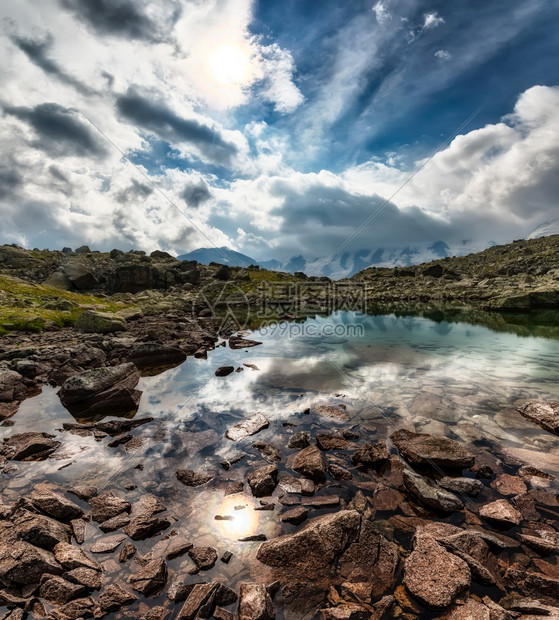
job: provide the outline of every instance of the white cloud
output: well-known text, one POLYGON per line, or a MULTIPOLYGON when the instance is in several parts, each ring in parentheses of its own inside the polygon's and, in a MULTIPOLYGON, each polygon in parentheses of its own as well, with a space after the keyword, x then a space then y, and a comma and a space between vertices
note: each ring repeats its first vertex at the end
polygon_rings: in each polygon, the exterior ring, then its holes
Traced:
POLYGON ((452 54, 449 52, 445 50, 439 50, 435 52, 434 56, 442 60, 449 60, 452 58, 452 54))
POLYGON ((441 24, 445 23, 445 20, 441 17, 435 12, 425 14, 424 19, 423 29, 427 29, 434 28, 441 24))
POLYGON ((383 2, 379 1, 373 6, 373 10, 375 14, 376 19, 379 24, 383 24, 391 19, 391 15, 383 2))

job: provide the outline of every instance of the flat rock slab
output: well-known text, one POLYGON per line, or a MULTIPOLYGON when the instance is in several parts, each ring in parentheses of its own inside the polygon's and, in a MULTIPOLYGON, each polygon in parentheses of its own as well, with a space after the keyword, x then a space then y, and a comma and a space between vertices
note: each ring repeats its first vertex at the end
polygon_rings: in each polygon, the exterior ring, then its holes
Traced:
POLYGON ((520 477, 507 474, 499 474, 491 484, 491 487, 497 490, 502 496, 514 496, 523 494, 527 491, 527 487, 524 481, 520 477))
POLYGON ((72 570, 78 568, 87 568, 98 571, 102 570, 100 566, 95 561, 90 558, 80 549, 70 544, 61 542, 56 545, 54 549, 54 556, 57 561, 61 565, 68 570, 72 570))
POLYGON ((6 458, 19 461, 38 460, 45 458, 57 450, 62 443, 53 439, 54 436, 46 433, 32 432, 27 432, 14 435, 4 440, 1 452, 6 458))
POLYGON ((235 350, 240 349, 247 348, 251 348, 262 344, 262 342, 257 341, 245 338, 238 336, 231 336, 229 340, 229 344, 230 348, 235 350))
POLYGON ((530 401, 518 408, 518 411, 528 420, 538 425, 545 430, 556 435, 559 433, 559 402, 530 401))
POLYGON ((522 519, 521 513, 516 510, 510 503, 505 500, 498 500, 480 507, 479 514, 486 520, 504 527, 509 527, 519 525, 522 519))
POLYGON ((115 551, 126 538, 126 535, 116 534, 117 535, 107 536, 97 541, 91 546, 90 551, 93 553, 109 553, 115 551))
POLYGON ((422 536, 416 540, 416 545, 414 550, 405 562, 404 584, 410 593, 424 605, 431 609, 443 609, 451 605, 457 596, 471 584, 471 575, 469 567, 463 560, 448 552, 430 536, 422 536))
POLYGON ((269 427, 269 421, 266 417, 259 413, 237 424, 226 431, 226 437, 234 441, 239 441, 249 436, 251 436, 259 432, 264 429, 269 427))
POLYGON ((412 432, 405 430, 399 430, 390 436, 399 451, 410 463, 425 466, 436 466, 444 468, 461 469, 467 469, 473 466, 475 462, 475 456, 456 441, 443 436, 436 436, 412 432))

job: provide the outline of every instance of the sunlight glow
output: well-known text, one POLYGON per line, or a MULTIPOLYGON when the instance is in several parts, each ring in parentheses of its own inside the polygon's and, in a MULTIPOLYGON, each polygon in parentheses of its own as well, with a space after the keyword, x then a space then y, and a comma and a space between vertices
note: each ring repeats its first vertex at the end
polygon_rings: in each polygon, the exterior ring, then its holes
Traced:
POLYGON ((223 538, 236 539, 256 534, 260 523, 261 513, 253 510, 252 506, 243 500, 243 496, 237 495, 224 498, 223 502, 219 505, 214 514, 230 517, 230 520, 214 520, 214 516, 212 513, 211 518, 213 522, 213 529, 218 531, 223 538))
POLYGON ((223 45, 214 50, 209 59, 209 64, 211 73, 216 80, 223 84, 240 85, 244 83, 249 76, 250 64, 250 59, 246 51, 235 45, 223 45))

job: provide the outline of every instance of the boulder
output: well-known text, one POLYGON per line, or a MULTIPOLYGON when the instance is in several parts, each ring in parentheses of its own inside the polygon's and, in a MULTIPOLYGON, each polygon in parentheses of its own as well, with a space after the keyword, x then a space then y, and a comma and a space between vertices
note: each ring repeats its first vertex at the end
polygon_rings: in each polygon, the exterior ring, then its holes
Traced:
POLYGON ((115 314, 97 312, 90 310, 85 310, 78 318, 74 326, 75 330, 86 333, 98 333, 105 334, 126 331, 126 322, 122 318, 115 314))
POLYGON ((92 509, 92 517, 94 521, 102 523, 124 512, 130 512, 131 508, 131 505, 129 501, 116 495, 116 494, 111 491, 104 492, 90 499, 89 503, 92 509))
POLYGON ((8 580, 18 584, 31 584, 39 582, 43 574, 48 573, 54 575, 59 575, 64 571, 51 552, 36 547, 24 541, 19 540, 8 543, 2 543, 0 546, 0 577, 4 580, 8 580))
POLYGON ((132 362, 116 366, 91 369, 72 376, 64 382, 59 392, 61 403, 72 413, 92 415, 103 413, 106 415, 133 411, 137 409, 141 395, 140 391, 134 389, 141 375, 132 362))
POLYGON ((337 560, 352 542, 356 541, 360 532, 361 518, 358 512, 354 510, 345 510, 313 519, 302 529, 292 534, 282 536, 262 543, 257 552, 257 559, 264 564, 283 570, 292 578, 298 575, 308 578, 309 575, 316 575, 320 572, 329 572, 334 568, 337 560))
POLYGON ((185 361, 187 356, 181 349, 155 342, 147 342, 134 345, 128 355, 127 361, 134 363, 135 366, 142 369, 177 365, 185 361))
POLYGON ((315 444, 303 449, 295 455, 291 462, 292 469, 303 476, 318 482, 324 481, 327 467, 326 462, 322 453, 315 444))
POLYGON ((460 493, 471 496, 476 496, 480 493, 484 486, 480 480, 474 478, 458 477, 457 478, 443 477, 438 482, 439 486, 449 491, 456 493, 460 493))
POLYGON ((416 500, 425 506, 444 512, 451 512, 459 510, 463 507, 462 501, 456 496, 448 491, 441 489, 434 483, 413 471, 409 470, 404 470, 403 475, 403 480, 406 487, 416 500))
POLYGON ((4 402, 8 403, 18 399, 23 398, 27 391, 27 389, 24 384, 22 375, 12 370, 0 369, 0 403, 4 402))
POLYGON ((37 485, 31 494, 30 499, 34 506, 49 516, 60 521, 67 523, 74 519, 80 518, 83 514, 83 510, 73 502, 66 498, 56 493, 45 487, 37 485))
POLYGON ((559 402, 529 401, 517 409, 523 417, 538 425, 545 430, 555 435, 559 435, 559 402))
POLYGON ((57 450, 62 443, 53 439, 54 436, 46 433, 34 432, 28 432, 14 435, 4 440, 1 452, 6 458, 19 461, 37 460, 44 459, 57 450))
POLYGON ((391 439, 405 459, 412 464, 427 466, 437 466, 441 468, 464 469, 472 467, 475 462, 475 456, 464 448, 460 443, 447 437, 416 433, 405 430, 400 430, 391 435, 391 439))
POLYGON ((458 595, 471 585, 471 575, 469 567, 463 560, 448 552, 430 536, 422 536, 417 538, 415 548, 405 562, 404 577, 404 584, 410 593, 429 609, 443 609, 451 605, 458 595))
POLYGON ((215 605, 215 598, 220 584, 216 581, 209 583, 196 583, 189 593, 183 606, 177 616, 177 620, 192 620, 195 618, 210 618, 215 605))
POLYGON ((133 540, 142 540, 154 536, 167 528, 171 525, 171 521, 167 518, 160 518, 147 514, 142 514, 132 518, 129 524, 124 528, 124 532, 133 540))
POLYGON ((20 510, 14 515, 13 520, 18 537, 34 545, 51 551, 59 542, 69 543, 71 539, 71 531, 69 527, 51 518, 24 510, 20 510))
POLYGON ((338 560, 340 576, 348 582, 355 583, 367 583, 367 593, 375 599, 380 598, 383 594, 393 591, 395 584, 400 561, 397 545, 385 538, 376 528, 373 522, 362 518, 358 539, 351 543, 338 560))
POLYGON ((257 497, 262 497, 271 495, 276 487, 278 479, 278 469, 277 465, 268 465, 259 468, 252 472, 248 476, 248 483, 254 496, 257 497))
POLYGON ((285 523, 289 523, 294 525, 298 525, 305 521, 308 515, 309 509, 302 506, 298 506, 289 510, 288 510, 281 514, 280 520, 285 523))
POLYGON ((287 447, 291 449, 295 449, 299 450, 308 447, 310 444, 310 433, 307 431, 299 431, 290 437, 287 447))
POLYGON ((87 260, 79 259, 76 257, 62 267, 62 272, 68 279, 73 286, 80 291, 86 291, 95 287, 99 283, 92 267, 88 264, 87 260))

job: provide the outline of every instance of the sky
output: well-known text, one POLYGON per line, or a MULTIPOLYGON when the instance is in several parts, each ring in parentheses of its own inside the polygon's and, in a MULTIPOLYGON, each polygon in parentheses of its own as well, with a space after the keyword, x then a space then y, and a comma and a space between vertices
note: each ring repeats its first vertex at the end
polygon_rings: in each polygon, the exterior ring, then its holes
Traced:
POLYGON ((50 249, 88 245, 93 249, 161 249, 176 254, 202 247, 227 246, 260 260, 301 255, 312 258, 381 247, 401 248, 443 240, 453 248, 470 241, 483 245, 525 237, 540 224, 559 218, 559 3, 553 0, 259 0, 5 0, 0 5, 0 192, 1 242, 50 249))

